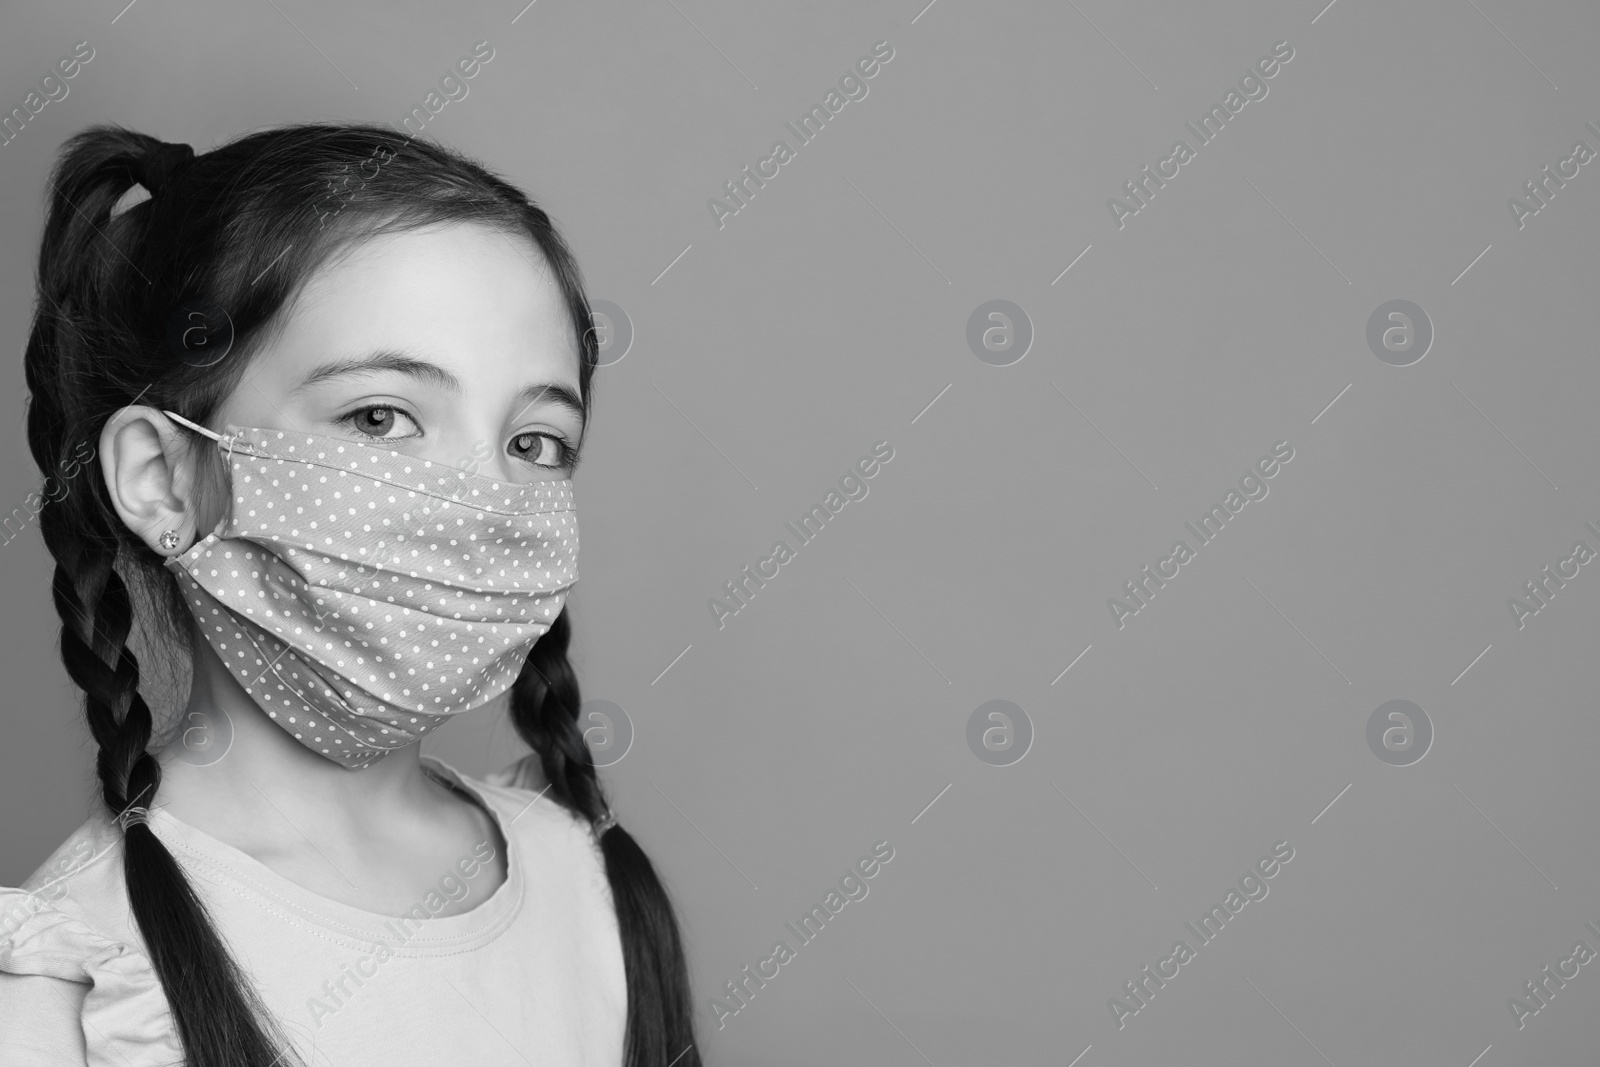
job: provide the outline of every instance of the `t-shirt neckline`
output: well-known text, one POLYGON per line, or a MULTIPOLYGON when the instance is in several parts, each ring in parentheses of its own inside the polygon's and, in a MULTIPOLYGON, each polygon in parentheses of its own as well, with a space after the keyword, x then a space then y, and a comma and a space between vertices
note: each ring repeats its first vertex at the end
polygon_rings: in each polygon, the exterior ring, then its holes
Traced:
MULTIPOLYGON (((429 775, 466 793, 488 813, 505 844, 506 878, 487 898, 465 912, 439 917, 428 912, 427 899, 417 901, 407 916, 393 916, 362 909, 316 893, 288 879, 246 853, 156 807, 150 811, 150 824, 209 880, 216 881, 218 876, 254 891, 259 904, 287 920, 311 924, 362 947, 383 941, 398 955, 429 955, 460 951, 465 947, 494 939, 515 917, 524 901, 525 883, 522 856, 505 818, 492 801, 453 768, 432 756, 423 756, 421 765, 429 775)), ((470 888, 475 882, 458 868, 440 874, 470 888)), ((436 884, 434 891, 442 901, 448 894, 436 884)), ((461 860, 478 859, 470 854, 461 860)))

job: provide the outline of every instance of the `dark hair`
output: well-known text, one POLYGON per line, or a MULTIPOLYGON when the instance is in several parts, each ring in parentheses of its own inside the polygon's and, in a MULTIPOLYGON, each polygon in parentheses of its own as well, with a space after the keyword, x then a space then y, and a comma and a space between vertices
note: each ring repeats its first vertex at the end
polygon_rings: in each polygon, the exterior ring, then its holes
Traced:
MULTIPOLYGON (((155 138, 114 125, 92 126, 68 140, 54 166, 37 274, 39 300, 26 352, 30 451, 46 476, 84 459, 111 413, 136 402, 175 410, 203 425, 237 384, 251 355, 281 326, 287 308, 318 266, 367 238, 437 224, 474 223, 533 240, 562 290, 580 351, 580 391, 587 411, 598 349, 579 269, 548 215, 517 188, 460 154, 373 124, 304 124, 255 132, 192 158, 155 138), (156 195, 113 214, 141 181, 156 195)), ((45 500, 38 522, 54 560, 53 597, 62 625, 60 649, 69 676, 84 690, 103 800, 114 816, 153 802, 160 783, 160 765, 148 750, 154 726, 129 641, 136 620, 193 652, 187 607, 162 559, 120 521, 102 478, 90 476, 45 500)), ((165 991, 190 1067, 267 1067, 293 1052, 225 946, 180 866, 146 824, 125 819, 125 880, 132 911, 165 991)), ((628 991, 625 1062, 630 1067, 699 1067, 684 956, 671 903, 648 858, 629 834, 613 824, 600 839, 621 937, 628 991)), ((538 754, 553 798, 592 824, 609 810, 578 723, 579 685, 566 656, 571 627, 564 611, 531 651, 511 694, 512 717, 519 734, 538 754)))

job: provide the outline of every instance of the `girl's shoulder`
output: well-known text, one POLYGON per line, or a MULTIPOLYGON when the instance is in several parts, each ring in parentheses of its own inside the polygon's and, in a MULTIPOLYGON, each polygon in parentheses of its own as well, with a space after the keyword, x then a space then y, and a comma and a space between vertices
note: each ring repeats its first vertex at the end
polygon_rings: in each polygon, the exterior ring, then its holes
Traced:
MULTIPOLYGON (((149 1064, 180 1060, 182 1051, 171 1043, 166 999, 131 916, 123 876, 121 832, 107 816, 98 813, 86 820, 20 887, 0 887, 0 1015, 20 1026, 27 1017, 26 1044, 14 1050, 43 1052, 46 1045, 58 1063, 77 1062, 91 1033, 90 1048, 105 1041, 150 1052, 149 1064)), ((7 1043, 15 1035, 0 1035, 0 1047, 13 1051, 7 1043)))
POLYGON ((520 759, 498 771, 487 774, 476 781, 504 789, 515 789, 520 791, 537 793, 543 791, 547 785, 537 753, 529 753, 520 759))
POLYGON ((583 817, 554 799, 543 774, 537 754, 529 754, 511 765, 478 778, 465 775, 432 756, 423 757, 434 767, 474 794, 494 812, 503 831, 509 836, 514 835, 524 847, 542 851, 562 847, 579 850, 603 865, 602 853, 590 823, 583 817))
POLYGON ((29 939, 56 927, 76 930, 80 927, 104 939, 124 940, 135 931, 131 924, 122 863, 122 835, 114 822, 98 811, 81 824, 20 887, 0 887, 0 971, 28 951, 29 939))
POLYGON ((431 767, 474 795, 491 809, 504 829, 514 830, 519 838, 529 835, 592 837, 588 821, 555 800, 548 788, 536 754, 530 754, 499 771, 489 773, 480 778, 463 773, 431 755, 423 758, 431 767))
POLYGON ((426 762, 482 801, 492 812, 509 845, 524 858, 521 866, 528 877, 537 879, 542 892, 553 892, 570 901, 582 900, 614 934, 614 902, 604 852, 589 821, 553 798, 534 753, 509 766, 480 778, 468 776, 432 756, 424 756, 426 762))

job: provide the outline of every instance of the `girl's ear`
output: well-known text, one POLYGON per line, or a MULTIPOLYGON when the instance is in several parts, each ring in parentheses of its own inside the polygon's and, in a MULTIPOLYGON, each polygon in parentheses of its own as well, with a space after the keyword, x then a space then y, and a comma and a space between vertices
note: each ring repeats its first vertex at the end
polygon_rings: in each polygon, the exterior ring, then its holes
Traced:
POLYGON ((108 418, 100 437, 99 456, 110 499, 123 522, 154 551, 163 556, 175 556, 188 549, 195 540, 199 526, 196 455, 184 431, 158 409, 143 405, 124 407, 108 418))

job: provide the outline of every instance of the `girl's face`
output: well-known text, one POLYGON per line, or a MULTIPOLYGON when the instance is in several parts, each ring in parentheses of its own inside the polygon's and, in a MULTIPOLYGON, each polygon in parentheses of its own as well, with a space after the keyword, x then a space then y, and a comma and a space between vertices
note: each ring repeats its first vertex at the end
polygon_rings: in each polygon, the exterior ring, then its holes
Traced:
MULTIPOLYGON (((571 477, 585 426, 579 391, 579 350, 559 286, 531 240, 510 237, 477 225, 460 224, 371 238, 324 266, 308 283, 291 308, 280 332, 255 354, 241 382, 212 422, 338 436, 374 444, 504 481, 525 483, 571 477)), ((220 512, 202 517, 201 530, 209 529, 221 516, 220 512)))

